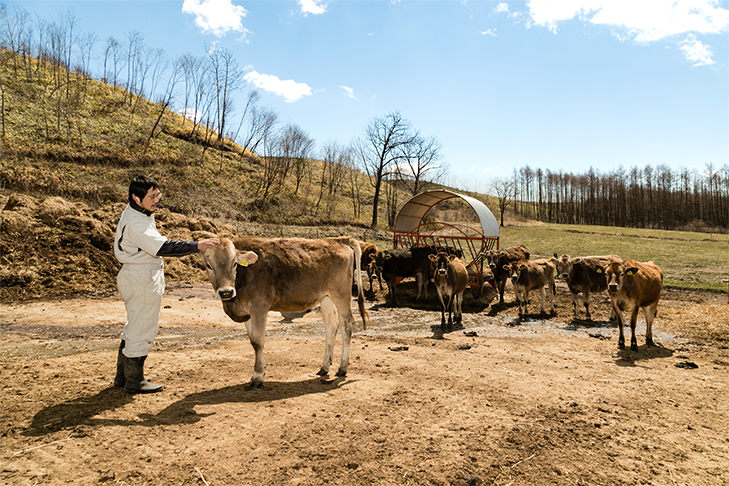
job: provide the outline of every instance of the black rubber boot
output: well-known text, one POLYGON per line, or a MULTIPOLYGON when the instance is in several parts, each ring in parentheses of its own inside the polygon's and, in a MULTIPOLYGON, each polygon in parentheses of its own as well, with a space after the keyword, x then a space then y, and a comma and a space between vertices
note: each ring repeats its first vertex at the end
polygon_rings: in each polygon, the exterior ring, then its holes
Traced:
POLYGON ((117 359, 117 368, 116 375, 114 381, 114 387, 124 387, 126 383, 125 372, 125 366, 126 358, 123 354, 122 350, 123 350, 125 345, 125 341, 121 339, 121 343, 119 347, 117 359))
POLYGON ((145 355, 144 357, 132 358, 125 357, 125 376, 126 382, 124 387, 126 392, 131 393, 154 393, 162 390, 162 385, 157 385, 149 383, 149 381, 144 378, 143 368, 144 370, 144 363, 147 357, 145 355))

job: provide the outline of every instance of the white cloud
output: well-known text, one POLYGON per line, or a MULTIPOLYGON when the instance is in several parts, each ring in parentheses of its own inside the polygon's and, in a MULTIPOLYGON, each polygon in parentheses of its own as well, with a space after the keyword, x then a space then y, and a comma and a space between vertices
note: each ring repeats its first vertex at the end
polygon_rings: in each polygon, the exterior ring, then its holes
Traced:
POLYGON ((310 13, 316 15, 321 14, 326 12, 326 3, 321 4, 320 0, 298 0, 301 10, 304 15, 308 15, 310 13))
POLYGON ((687 60, 694 63, 693 66, 711 65, 716 63, 712 58, 713 53, 710 48, 696 39, 695 35, 689 34, 686 40, 679 43, 680 48, 683 52, 687 60))
POLYGON ((244 76, 245 80, 255 85, 256 87, 268 92, 284 97, 286 101, 291 103, 297 101, 303 96, 312 96, 312 89, 306 83, 299 83, 292 80, 282 80, 273 75, 261 74, 252 70, 244 76))
POLYGON ((186 108, 178 110, 179 114, 187 118, 192 121, 200 122, 202 118, 202 113, 194 108, 186 108))
POLYGON ((230 0, 184 0, 182 10, 183 13, 187 13, 195 15, 195 24, 202 29, 203 33, 211 33, 219 37, 221 37, 230 31, 240 32, 245 36, 249 31, 242 24, 242 19, 246 16, 247 12, 243 7, 232 4, 230 0))
POLYGON ((345 86, 344 87, 343 85, 338 87, 345 91, 346 95, 351 98, 358 101, 358 100, 354 94, 354 92, 353 88, 345 86))
POLYGON ((484 35, 489 35, 497 38, 496 29, 488 29, 485 31, 481 31, 481 34, 484 35))
MULTIPOLYGON (((613 34, 620 42, 631 38, 635 43, 645 44, 693 32, 701 34, 720 34, 729 30, 729 10, 721 7, 722 2, 718 0, 569 0, 556 1, 550 0, 529 0, 528 7, 530 18, 529 26, 537 25, 545 27, 554 33, 558 32, 558 24, 575 18, 597 25, 609 26, 613 28, 613 34)), ((709 49, 694 38, 692 42, 688 40, 681 43, 681 49, 689 61, 698 61, 701 65, 714 63, 709 49)))
POLYGON ((676 35, 692 32, 707 34, 716 34, 726 31, 729 26, 729 10, 721 8, 719 0, 639 0, 578 0, 561 1, 545 0, 530 0, 528 4, 529 12, 534 24, 544 26, 556 32, 558 23, 572 19, 576 17, 584 21, 599 25, 620 26, 627 30, 637 42, 650 42, 676 35))
POLYGON ((509 7, 507 3, 499 3, 494 9, 495 14, 496 13, 508 13, 509 11, 509 7))

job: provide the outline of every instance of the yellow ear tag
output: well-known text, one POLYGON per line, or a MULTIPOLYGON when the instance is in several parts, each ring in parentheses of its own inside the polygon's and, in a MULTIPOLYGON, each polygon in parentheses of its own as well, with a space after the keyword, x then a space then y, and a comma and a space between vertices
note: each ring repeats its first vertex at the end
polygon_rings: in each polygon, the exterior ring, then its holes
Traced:
POLYGON ((243 267, 247 267, 248 265, 248 261, 245 259, 240 262, 239 261, 239 265, 243 267))
POLYGON ((632 276, 633 274, 633 272, 632 271, 629 271, 628 270, 627 275, 632 276))
POLYGON ((598 274, 602 273, 602 269, 600 268, 598 268, 597 271, 598 274))

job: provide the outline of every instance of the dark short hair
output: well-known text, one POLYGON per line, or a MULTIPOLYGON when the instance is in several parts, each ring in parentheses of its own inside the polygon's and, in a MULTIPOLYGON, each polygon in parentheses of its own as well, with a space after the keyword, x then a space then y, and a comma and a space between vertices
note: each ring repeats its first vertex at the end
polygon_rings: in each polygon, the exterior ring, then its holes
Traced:
POLYGON ((129 188, 129 196, 128 194, 129 203, 133 203, 133 195, 136 195, 141 201, 147 194, 150 188, 160 189, 157 181, 151 177, 143 175, 134 178, 131 182, 129 188))

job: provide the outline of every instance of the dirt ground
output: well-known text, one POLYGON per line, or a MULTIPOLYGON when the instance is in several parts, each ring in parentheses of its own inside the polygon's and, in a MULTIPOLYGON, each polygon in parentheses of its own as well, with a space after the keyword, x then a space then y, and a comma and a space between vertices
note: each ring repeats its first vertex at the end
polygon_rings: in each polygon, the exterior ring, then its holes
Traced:
POLYGON ((557 316, 539 315, 536 296, 532 297, 528 317, 520 320, 508 289, 506 306, 492 305, 493 294, 477 302, 467 292, 463 326, 443 330, 432 289, 428 304, 414 302, 407 280, 398 287, 403 308, 383 306, 382 292, 368 297, 369 329, 355 331, 349 375, 342 378, 315 376, 321 364, 324 340, 318 312, 294 317, 271 313, 266 347, 267 373, 262 389, 246 389, 253 367, 253 353, 243 327, 225 316, 209 285, 168 280, 158 341, 147 362, 147 377, 165 387, 160 394, 130 396, 112 385, 118 337, 126 315, 118 295, 1 304, 0 362, 2 371, 0 427, 2 473, 0 483, 16 485, 294 485, 298 484, 571 485, 729 485, 729 443, 728 356, 726 343, 696 339, 682 327, 698 315, 727 322, 726 294, 692 293, 664 290, 654 330, 655 347, 644 347, 644 329, 638 329, 639 351, 618 351, 616 326, 608 322, 608 296, 594 297, 593 322, 575 321, 564 284, 558 284, 557 316))

